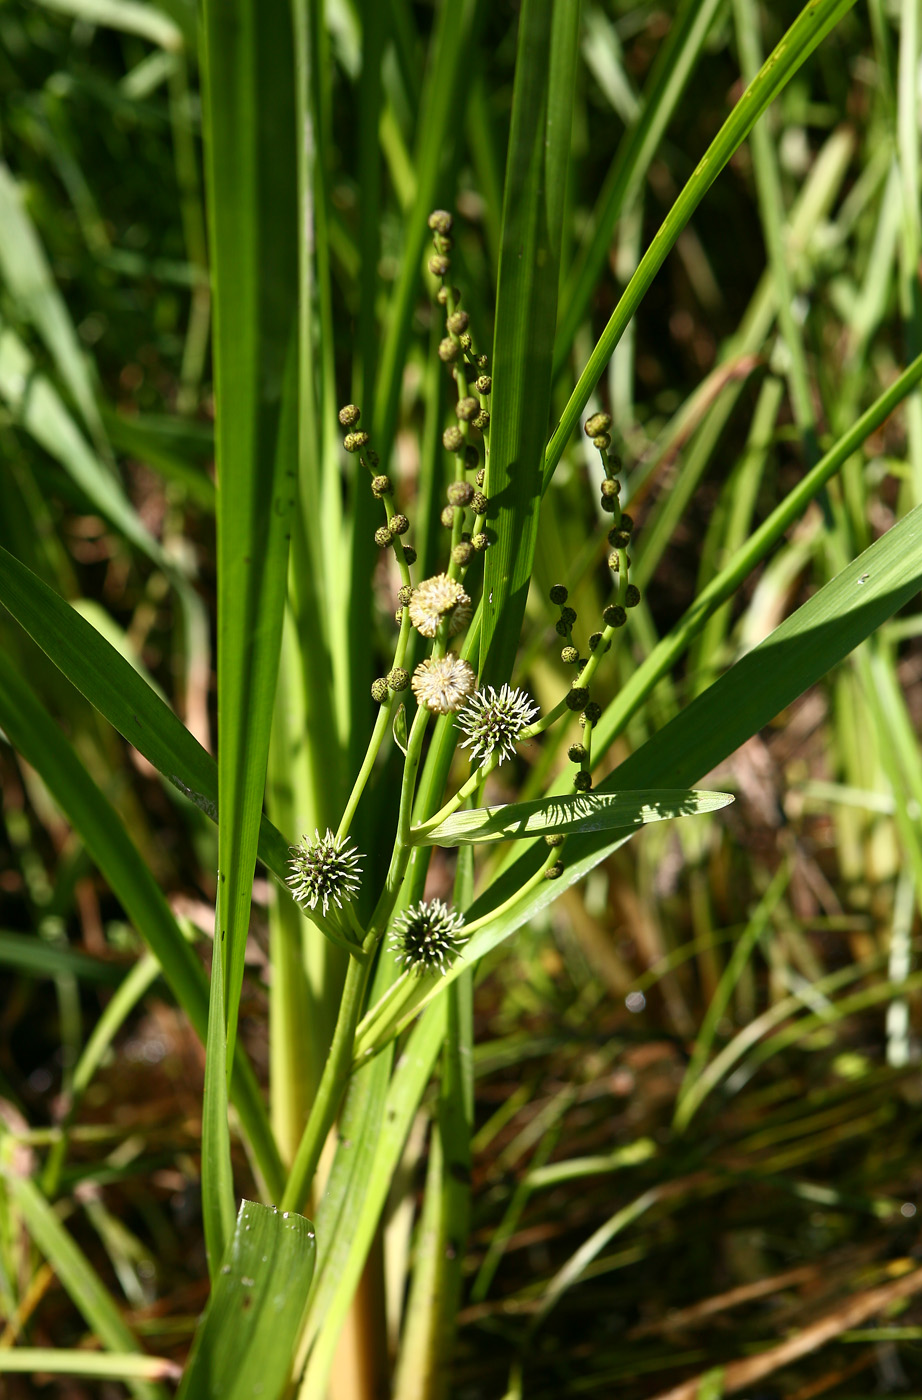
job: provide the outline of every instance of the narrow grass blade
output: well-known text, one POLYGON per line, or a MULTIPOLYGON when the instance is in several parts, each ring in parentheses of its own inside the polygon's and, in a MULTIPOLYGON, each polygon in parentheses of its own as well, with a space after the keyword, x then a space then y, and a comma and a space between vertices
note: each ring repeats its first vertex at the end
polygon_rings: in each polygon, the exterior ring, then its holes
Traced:
MULTIPOLYGON (((114 1352, 140 1353, 140 1348, 129 1328, 123 1321, 117 1305, 88 1260, 59 1219, 48 1201, 32 1180, 8 1170, 3 1170, 4 1188, 20 1213, 32 1240, 51 1265, 65 1290, 103 1346, 114 1352)), ((147 1380, 126 1376, 125 1383, 137 1400, 166 1400, 167 1392, 163 1387, 147 1380)))
POLYGON ((734 108, 669 211, 617 305, 568 402, 546 451, 545 462, 545 484, 552 476, 572 432, 619 341, 662 264, 702 198, 745 139, 753 125, 823 39, 853 5, 855 0, 811 0, 788 30, 734 108))
POLYGON ((668 34, 656 50, 656 57, 644 93, 640 116, 623 137, 601 191, 590 232, 565 283, 555 349, 554 377, 569 355, 576 334, 599 283, 600 274, 610 253, 613 234, 620 214, 633 197, 649 167, 693 73, 722 0, 683 0, 670 23, 668 34))
POLYGON ((312 1224, 301 1215, 286 1213, 249 1201, 243 1201, 217 1280, 194 1341, 190 1359, 176 1400, 253 1400, 279 1400, 288 1387, 295 1345, 301 1326, 314 1269, 315 1241, 312 1224))
POLYGON ((183 47, 183 34, 177 24, 159 8, 136 0, 38 0, 44 8, 71 15, 90 24, 108 27, 144 38, 169 51, 180 51, 183 47))
POLYGON ((128 1382, 132 1380, 179 1380, 182 1369, 174 1362, 166 1358, 130 1353, 102 1353, 79 1350, 42 1347, 0 1348, 0 1374, 44 1373, 128 1382))
POLYGON ((295 105, 291 13, 282 0, 270 0, 257 10, 244 0, 222 5, 212 0, 204 6, 203 45, 208 204, 213 276, 217 470, 219 806, 219 876, 216 936, 224 941, 225 997, 228 1055, 232 1057, 265 779, 287 577, 289 519, 294 503, 297 367, 294 288, 297 284, 295 172, 295 105))
POLYGON ((170 432, 166 424, 162 426, 142 417, 129 419, 120 414, 103 411, 103 421, 114 446, 150 466, 167 480, 181 486, 195 505, 213 514, 215 507, 215 487, 204 466, 214 450, 210 431, 204 439, 170 432), (198 464, 193 464, 189 457, 197 458, 198 464))
POLYGON ((677 817, 718 810, 735 800, 731 794, 690 790, 617 793, 575 793, 528 802, 458 812, 430 830, 422 829, 414 835, 415 843, 448 847, 495 841, 523 839, 539 835, 623 829, 677 817))
POLYGON ((37 978, 52 978, 62 975, 71 975, 88 982, 117 987, 130 974, 126 968, 110 962, 105 962, 74 949, 60 948, 33 934, 0 931, 0 966, 37 978))
MULTIPOLYGON (((171 709, 124 658, 85 619, 32 572, 0 546, 0 601, 78 690, 175 787, 215 822, 218 810, 217 768, 213 759, 184 726, 171 709)), ((287 877, 288 842, 266 818, 261 819, 259 857, 283 883, 287 877)))
POLYGON ((22 317, 33 325, 41 337, 99 450, 106 451, 105 433, 97 405, 94 384, 72 320, 55 280, 36 230, 24 206, 22 191, 5 164, 0 163, 0 226, 5 231, 0 246, 0 271, 13 301, 22 317))
POLYGON ((88 443, 53 385, 37 368, 32 356, 20 338, 8 327, 0 327, 0 394, 17 424, 60 464, 103 516, 131 543, 167 572, 174 572, 157 541, 145 527, 122 489, 88 443))
MULTIPOLYGON (((185 940, 160 889, 128 835, 122 822, 26 682, 18 675, 10 660, 0 651, 0 724, 10 744, 36 769, 71 826, 77 832, 130 919, 161 964, 171 990, 201 1039, 206 1040, 207 996, 204 972, 192 947, 185 940)), ((246 1132, 270 1192, 280 1194, 282 1171, 255 1076, 242 1055, 235 1057, 232 1092, 246 1132)))
POLYGON ((520 636, 535 549, 555 331, 564 198, 570 142, 578 43, 579 7, 576 3, 550 6, 539 0, 525 0, 520 13, 511 127, 507 160, 493 358, 492 429, 485 490, 494 503, 488 525, 496 542, 486 554, 480 668, 482 680, 498 684, 510 677, 520 636))

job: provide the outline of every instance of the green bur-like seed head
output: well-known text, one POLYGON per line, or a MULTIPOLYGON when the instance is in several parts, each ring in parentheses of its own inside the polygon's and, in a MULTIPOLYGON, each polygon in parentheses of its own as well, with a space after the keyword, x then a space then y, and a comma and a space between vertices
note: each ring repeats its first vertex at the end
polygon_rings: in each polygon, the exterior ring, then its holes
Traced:
POLYGON ((458 935, 464 921, 460 912, 451 911, 439 898, 410 907, 395 920, 388 940, 398 962, 402 962, 409 971, 419 974, 436 971, 445 974, 446 965, 464 940, 458 935))
POLYGON ((539 708, 527 693, 504 684, 498 693, 492 686, 478 691, 467 700, 455 722, 465 736, 461 742, 461 748, 469 748, 472 765, 477 766, 492 754, 497 753, 499 763, 503 762, 505 757, 513 755, 522 732, 539 715, 539 708))
POLYGON ((290 873, 288 883, 295 900, 315 910, 319 904, 325 917, 332 902, 339 908, 354 899, 360 887, 361 855, 328 829, 322 837, 316 828, 313 842, 306 835, 297 846, 291 848, 290 873))

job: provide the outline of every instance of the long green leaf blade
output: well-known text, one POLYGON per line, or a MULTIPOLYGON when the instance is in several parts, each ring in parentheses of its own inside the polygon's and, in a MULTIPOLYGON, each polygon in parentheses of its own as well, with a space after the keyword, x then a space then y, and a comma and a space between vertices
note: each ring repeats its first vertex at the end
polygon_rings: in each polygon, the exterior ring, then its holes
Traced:
POLYGON ((508 150, 493 359, 492 428, 486 482, 487 495, 498 503, 488 520, 496 542, 486 555, 480 671, 487 682, 509 680, 518 644, 535 549, 556 319, 564 197, 570 141, 578 40, 579 6, 576 2, 550 6, 542 0, 525 0, 520 16, 511 130, 508 150))
POLYGON ((194 1342, 190 1358, 177 1400, 276 1400, 287 1389, 295 1346, 303 1319, 314 1268, 315 1242, 313 1226, 305 1217, 244 1200, 241 1204, 235 1229, 194 1342))
POLYGON ((424 828, 414 835, 415 844, 449 847, 495 841, 523 839, 540 835, 582 833, 639 827, 647 823, 718 810, 734 800, 731 794, 687 789, 670 791, 574 793, 522 803, 459 811, 430 830, 424 828))

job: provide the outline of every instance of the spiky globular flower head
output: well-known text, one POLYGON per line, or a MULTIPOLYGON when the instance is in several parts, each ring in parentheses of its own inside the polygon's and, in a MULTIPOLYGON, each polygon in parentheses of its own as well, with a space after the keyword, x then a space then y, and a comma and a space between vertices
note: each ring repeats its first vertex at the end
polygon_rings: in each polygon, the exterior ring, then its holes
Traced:
POLYGON ((498 693, 492 686, 476 692, 467 702, 458 715, 456 723, 466 737, 461 742, 461 747, 469 747, 471 763, 477 766, 497 750, 499 763, 507 756, 512 756, 522 731, 538 716, 539 708, 527 693, 504 683, 498 693))
POLYGON ((463 915, 449 910, 448 906, 438 898, 410 907, 396 919, 389 937, 390 946, 394 949, 397 961, 404 963, 408 970, 421 974, 437 970, 444 975, 447 961, 463 941, 457 935, 463 923, 463 915))
POLYGON ((450 613, 449 635, 453 636, 469 622, 472 612, 471 599, 460 584, 444 572, 421 582, 414 592, 409 603, 409 614, 411 622, 423 636, 430 638, 434 637, 443 618, 450 613))
POLYGON ((291 848, 289 887, 296 901, 315 909, 319 904, 325 917, 332 902, 339 908, 353 900, 359 889, 362 857, 358 851, 336 836, 328 829, 322 837, 316 828, 313 841, 305 836, 298 845, 291 848))
POLYGON ((471 665, 449 651, 444 657, 428 658, 417 667, 412 677, 412 687, 418 702, 429 710, 441 714, 458 711, 476 686, 476 675, 471 665))

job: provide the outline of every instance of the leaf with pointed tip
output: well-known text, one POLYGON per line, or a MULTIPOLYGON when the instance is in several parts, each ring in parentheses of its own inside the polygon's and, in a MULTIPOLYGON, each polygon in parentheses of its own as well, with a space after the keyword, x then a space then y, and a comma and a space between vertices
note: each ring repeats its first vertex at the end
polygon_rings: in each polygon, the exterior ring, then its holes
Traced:
POLYGON ((717 810, 735 800, 731 794, 688 789, 629 792, 574 793, 527 802, 457 812, 431 829, 423 827, 412 833, 413 844, 448 847, 496 841, 532 838, 541 835, 627 830, 652 822, 717 810))

